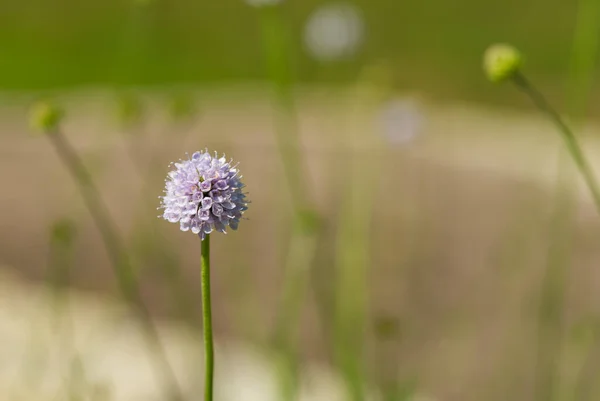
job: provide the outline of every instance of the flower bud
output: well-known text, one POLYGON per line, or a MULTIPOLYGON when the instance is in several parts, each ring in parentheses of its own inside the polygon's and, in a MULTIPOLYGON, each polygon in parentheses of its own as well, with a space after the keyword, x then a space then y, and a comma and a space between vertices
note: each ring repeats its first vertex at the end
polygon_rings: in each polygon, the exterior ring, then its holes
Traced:
POLYGON ((34 130, 46 133, 54 131, 59 125, 64 115, 63 111, 53 104, 48 102, 37 102, 32 108, 30 114, 30 122, 31 126, 34 130))
POLYGON ((522 63, 522 58, 520 53, 517 49, 510 45, 504 44, 494 44, 485 51, 483 65, 485 73, 490 81, 495 82, 501 82, 514 76, 520 68, 522 63))

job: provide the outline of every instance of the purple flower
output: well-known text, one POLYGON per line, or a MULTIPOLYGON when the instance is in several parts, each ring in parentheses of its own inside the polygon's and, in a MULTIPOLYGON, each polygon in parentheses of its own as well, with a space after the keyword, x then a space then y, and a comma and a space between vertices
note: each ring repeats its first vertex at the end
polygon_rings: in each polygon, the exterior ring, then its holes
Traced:
POLYGON ((161 203, 160 208, 164 209, 162 217, 172 223, 179 223, 181 231, 191 231, 203 238, 215 230, 225 233, 227 225, 233 230, 237 229, 240 220, 247 207, 247 202, 245 193, 241 191, 244 187, 237 166, 226 160, 224 156, 219 158, 216 153, 213 157, 206 151, 194 153, 190 159, 170 164, 176 168, 169 172, 166 181, 165 195, 160 197, 161 203))

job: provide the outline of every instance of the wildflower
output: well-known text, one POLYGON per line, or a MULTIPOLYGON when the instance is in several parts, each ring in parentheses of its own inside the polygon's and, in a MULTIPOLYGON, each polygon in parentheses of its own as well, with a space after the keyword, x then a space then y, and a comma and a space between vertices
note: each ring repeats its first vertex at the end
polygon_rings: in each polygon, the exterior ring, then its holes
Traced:
POLYGON ((172 223, 179 223, 182 231, 192 231, 203 239, 214 230, 226 233, 226 227, 236 230, 248 203, 245 194, 242 190, 244 185, 236 165, 232 165, 232 161, 227 161, 224 156, 219 158, 216 153, 212 156, 206 151, 200 151, 194 153, 190 159, 171 164, 176 168, 169 172, 166 181, 165 196, 161 197, 161 207, 164 211, 162 217, 172 223))
POLYGON ((307 48, 314 57, 319 60, 327 61, 345 58, 352 56, 358 48, 360 43, 363 39, 364 27, 362 16, 360 12, 355 6, 345 3, 335 3, 318 8, 312 15, 306 25, 304 37, 307 48))
POLYGON ((501 82, 507 79, 513 78, 520 68, 522 63, 522 58, 520 53, 517 49, 510 45, 504 44, 496 44, 491 46, 485 51, 483 64, 484 70, 489 80, 493 82, 501 82))

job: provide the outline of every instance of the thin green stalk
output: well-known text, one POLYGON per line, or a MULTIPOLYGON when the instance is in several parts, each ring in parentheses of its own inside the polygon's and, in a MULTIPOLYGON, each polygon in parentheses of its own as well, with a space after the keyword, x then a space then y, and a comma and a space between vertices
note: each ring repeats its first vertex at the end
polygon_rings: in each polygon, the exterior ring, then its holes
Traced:
POLYGON ((355 185, 349 185, 348 192, 339 217, 340 221, 336 247, 336 272, 334 322, 334 354, 335 362, 344 377, 352 401, 361 401, 365 398, 364 385, 365 370, 364 339, 366 320, 367 288, 366 284, 369 255, 368 254, 369 244, 370 202, 368 191, 359 191, 355 185), (357 216, 363 216, 357 220, 357 216))
POLYGON ((296 117, 289 49, 289 36, 285 21, 282 17, 280 6, 261 7, 261 25, 265 59, 274 94, 276 143, 282 162, 284 177, 287 182, 290 193, 294 215, 292 231, 289 241, 289 248, 284 262, 285 273, 281 305, 279 309, 274 336, 277 355, 281 397, 286 401, 294 400, 297 392, 297 371, 298 359, 294 349, 294 341, 293 334, 298 331, 298 322, 304 301, 311 266, 316 250, 316 237, 319 228, 318 217, 310 200, 307 196, 311 187, 307 170, 303 164, 300 149, 300 142, 296 117))
POLYGON ((551 235, 550 242, 548 249, 547 265, 542 285, 538 317, 538 328, 537 367, 536 400, 541 401, 554 400, 557 396, 557 390, 560 384, 560 369, 563 344, 563 309, 565 298, 565 289, 567 274, 567 267, 569 263, 571 252, 570 232, 573 219, 573 203, 571 197, 559 194, 549 231, 551 235))
POLYGON ((600 369, 600 331, 598 328, 594 328, 593 336, 594 336, 592 345, 587 354, 586 358, 578 376, 578 378, 572 395, 569 400, 576 401, 590 401, 599 398, 597 397, 598 385, 598 372, 600 369))
POLYGON ((592 196, 593 201, 598 212, 600 215, 600 190, 592 168, 584 154, 576 136, 562 118, 548 102, 545 98, 522 74, 518 73, 513 78, 513 82, 525 93, 529 96, 534 103, 556 126, 561 134, 567 149, 575 164, 578 170, 582 176, 592 196))
POLYGON ((135 274, 123 243, 119 236, 117 228, 111 218, 107 208, 102 200, 100 192, 95 185, 89 172, 75 150, 59 130, 46 134, 58 155, 75 181, 86 206, 99 230, 110 259, 120 290, 124 298, 135 308, 152 354, 156 356, 156 361, 159 371, 158 376, 164 380, 168 386, 172 397, 177 400, 183 400, 183 395, 161 343, 159 334, 152 320, 150 313, 144 303, 136 279, 135 274))
MULTIPOLYGON (((538 373, 537 394, 539 400, 556 399, 560 383, 561 360, 564 347, 564 334, 563 321, 565 290, 568 278, 567 270, 572 252, 572 242, 575 206, 577 197, 572 180, 574 174, 567 164, 570 150, 561 148, 558 159, 558 173, 555 198, 557 199, 550 229, 552 236, 547 258, 547 268, 543 283, 539 318, 538 349, 538 373)), ((578 124, 585 113, 593 79, 596 62, 600 29, 600 3, 596 0, 580 0, 574 35, 567 88, 568 92, 567 100, 568 114, 578 124)), ((574 399, 578 400, 583 399, 576 386, 574 399)))
MULTIPOLYGON (((564 291, 566 272, 570 254, 570 242, 569 227, 572 220, 573 200, 566 190, 569 186, 568 176, 564 164, 564 157, 562 152, 558 162, 559 167, 557 184, 558 190, 558 198, 550 231, 552 235, 548 250, 547 268, 542 285, 542 291, 539 309, 537 362, 536 399, 540 401, 554 400, 556 396, 558 385, 562 342, 562 306, 564 302, 564 291)), ((556 126, 560 133, 566 146, 566 151, 571 157, 589 189, 598 212, 600 213, 600 191, 593 170, 584 155, 576 136, 560 115, 548 102, 545 98, 521 73, 514 75, 513 81, 556 126)))
POLYGON ((597 0, 580 0, 579 4, 574 37, 573 50, 570 62, 570 73, 568 87, 568 100, 569 114, 571 118, 579 118, 584 116, 592 86, 600 41, 600 2, 597 0))
POLYGON ((280 311, 276 325, 273 342, 275 348, 278 353, 277 359, 281 399, 286 401, 293 400, 297 394, 298 384, 296 379, 298 364, 298 356, 294 348, 300 328, 300 316, 303 308, 306 291, 309 283, 310 269, 316 251, 317 239, 311 228, 306 226, 306 222, 297 218, 293 225, 289 248, 286 257, 285 272, 280 311))
MULTIPOLYGON (((365 348, 368 307, 368 270, 370 266, 371 230, 374 197, 372 191, 366 191, 360 186, 354 185, 355 182, 366 182, 380 174, 381 144, 376 141, 371 142, 372 148, 365 149, 361 129, 354 129, 347 141, 346 153, 347 163, 345 167, 346 177, 353 177, 344 183, 345 189, 341 205, 335 249, 335 300, 333 322, 333 344, 335 364, 342 374, 346 384, 350 401, 363 401, 366 396, 366 376, 367 372, 365 348)), ((353 116, 359 116, 361 108, 366 100, 359 90, 352 108, 353 116)))
POLYGON ((83 361, 75 346, 73 322, 68 310, 69 296, 67 289, 73 266, 73 258, 76 229, 74 223, 67 219, 62 219, 53 224, 50 245, 50 250, 47 281, 52 298, 54 317, 55 332, 60 339, 62 355, 74 354, 68 357, 71 359, 70 371, 65 379, 65 391, 70 399, 75 399, 81 395, 83 390, 79 387, 87 388, 89 385, 83 361))
MULTIPOLYGON (((54 333, 66 347, 60 349, 63 355, 67 355, 71 349, 72 337, 70 330, 61 330, 61 319, 65 313, 64 309, 67 303, 67 295, 65 290, 73 265, 74 243, 76 232, 73 222, 67 219, 60 219, 52 224, 49 237, 47 261, 47 270, 45 281, 49 297, 48 301, 52 306, 53 318, 50 322, 54 333)), ((39 340, 40 323, 39 319, 32 320, 30 343, 27 347, 27 351, 23 359, 22 368, 22 375, 28 388, 32 390, 38 388, 43 379, 43 372, 48 362, 48 350, 39 340)))
POLYGON ((281 157, 284 172, 290 191, 295 211, 306 209, 307 202, 305 189, 309 186, 304 182, 307 178, 299 150, 300 146, 295 111, 294 97, 292 87, 292 76, 290 66, 288 50, 289 39, 285 23, 280 14, 282 10, 278 7, 262 7, 261 12, 261 23, 265 56, 269 76, 272 81, 275 99, 276 113, 276 136, 277 144, 281 157))
POLYGON ((205 351, 205 401, 212 401, 213 397, 214 361, 214 352, 212 326, 211 299, 210 284, 210 235, 207 235, 205 239, 201 241, 201 282, 202 300, 203 322, 204 341, 205 351))
MULTIPOLYGON (((570 113, 572 118, 579 118, 584 116, 592 87, 599 50, 600 34, 600 2, 596 0, 580 0, 578 10, 573 49, 570 68, 571 74, 569 86, 570 92, 570 113)), ((595 362, 600 348, 600 337, 597 333, 587 355, 583 363, 571 394, 572 400, 581 400, 592 399, 589 391, 590 383, 594 383, 594 378, 597 374, 597 367, 595 362)))

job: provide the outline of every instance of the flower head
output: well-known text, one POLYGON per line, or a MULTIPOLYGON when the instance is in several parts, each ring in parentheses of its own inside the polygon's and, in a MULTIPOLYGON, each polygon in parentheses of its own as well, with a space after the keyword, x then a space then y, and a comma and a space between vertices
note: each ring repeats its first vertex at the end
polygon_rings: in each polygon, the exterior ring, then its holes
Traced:
POLYGON ((181 160, 177 163, 170 163, 176 168, 169 172, 166 181, 165 195, 161 197, 161 207, 164 211, 161 217, 173 223, 179 223, 181 231, 191 231, 203 238, 215 230, 226 233, 226 227, 236 230, 248 203, 243 191, 244 185, 236 165, 232 165, 224 156, 219 158, 216 153, 212 156, 206 151, 195 152, 189 160, 181 160))

